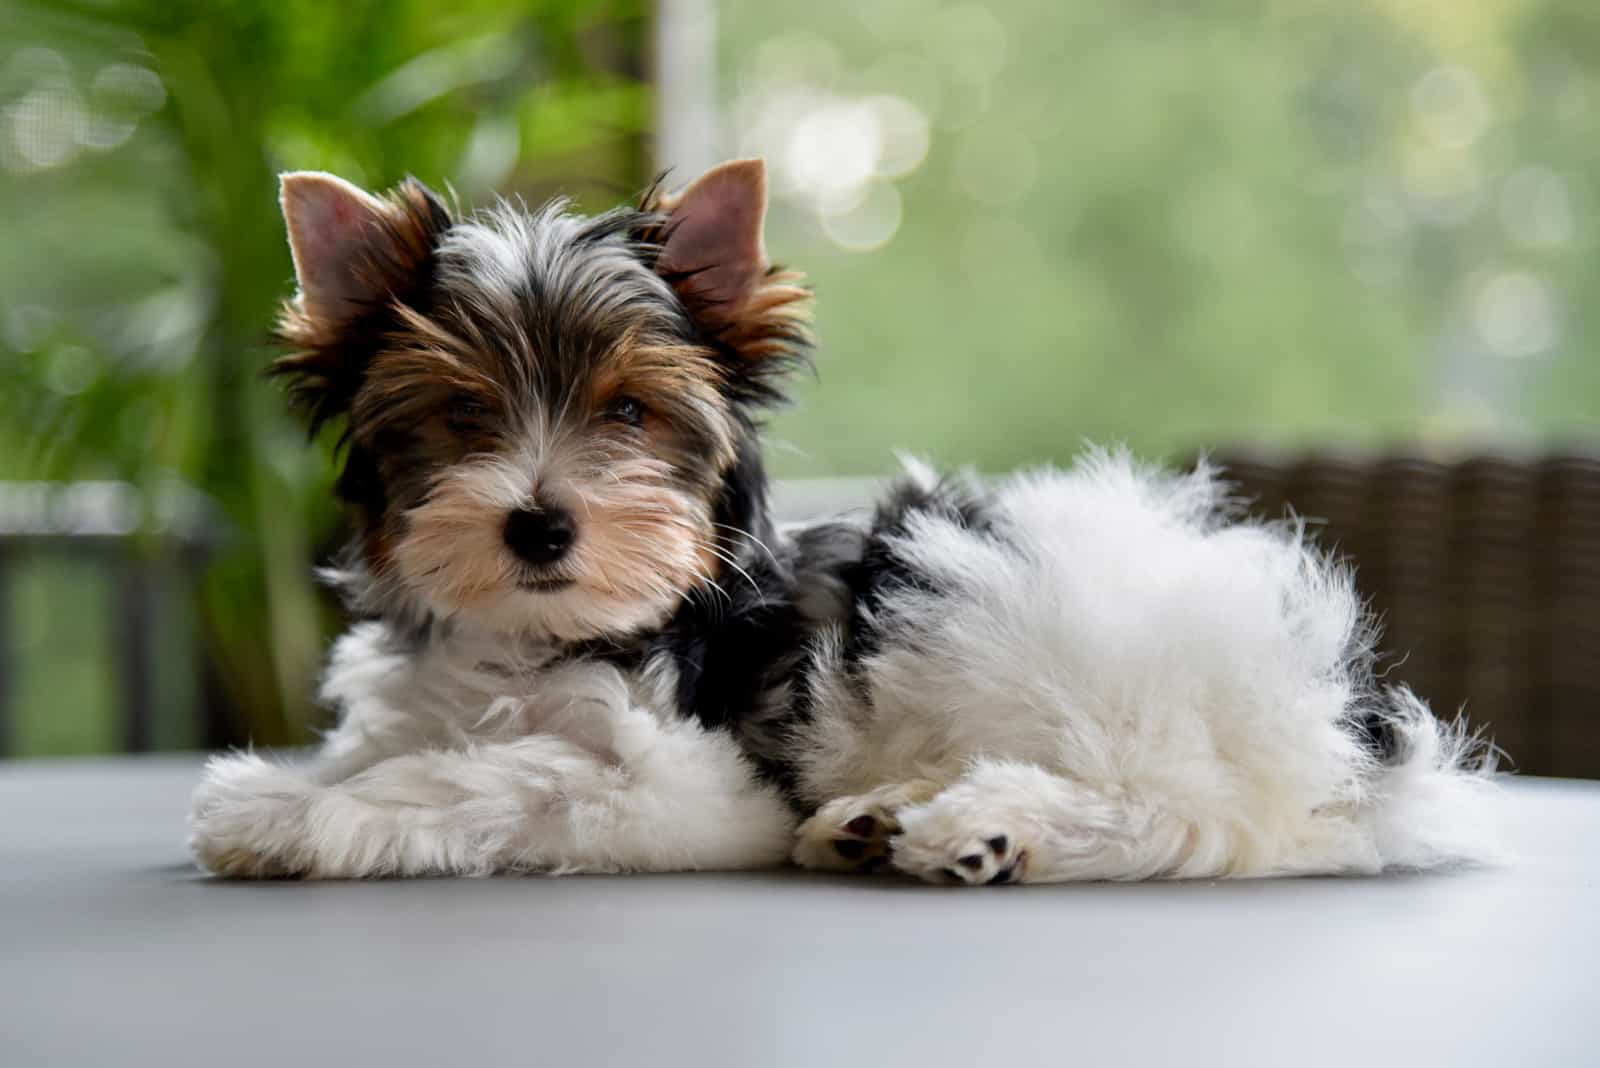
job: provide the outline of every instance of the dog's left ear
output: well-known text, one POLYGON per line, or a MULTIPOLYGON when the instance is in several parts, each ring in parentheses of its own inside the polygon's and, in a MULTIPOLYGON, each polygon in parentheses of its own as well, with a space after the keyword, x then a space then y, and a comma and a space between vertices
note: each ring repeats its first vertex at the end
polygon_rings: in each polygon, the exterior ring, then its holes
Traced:
POLYGON ((660 207, 671 218, 657 267, 662 273, 677 280, 679 292, 688 300, 733 321, 755 290, 768 267, 763 242, 767 182, 764 163, 758 159, 728 161, 713 168, 677 194, 663 198, 660 207))
POLYGON ((792 351, 803 343, 804 304, 811 294, 796 284, 800 276, 772 269, 764 250, 763 232, 767 203, 767 178, 763 160, 746 158, 717 165, 676 194, 648 196, 643 208, 666 216, 656 268, 671 283, 697 321, 744 356, 753 358, 792 351))

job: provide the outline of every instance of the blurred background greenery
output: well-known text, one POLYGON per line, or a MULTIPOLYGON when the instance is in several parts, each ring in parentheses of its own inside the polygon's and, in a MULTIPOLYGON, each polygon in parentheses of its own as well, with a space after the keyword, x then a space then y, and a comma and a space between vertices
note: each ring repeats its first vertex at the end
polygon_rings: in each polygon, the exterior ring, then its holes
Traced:
POLYGON ((308 695, 337 612, 309 576, 339 538, 327 441, 311 449, 261 371, 269 319, 291 276, 274 197, 277 170, 320 167, 377 188, 410 173, 478 202, 497 191, 539 200, 560 191, 595 209, 624 199, 663 166, 684 177, 722 155, 766 155, 775 180, 768 248, 809 275, 819 294, 820 372, 772 427, 776 469, 785 476, 881 473, 896 446, 991 470, 1070 456, 1084 438, 1122 440, 1158 456, 1229 445, 1520 449, 1594 437, 1600 426, 1600 313, 1594 201, 1600 182, 1600 8, 1561 0, 1418 4, 1396 0, 992 0, 817 0, 804 6, 681 0, 566 0, 312 3, 307 0, 0 0, 0 478, 13 532, 0 556, 0 753, 68 753, 121 747, 129 641, 148 654, 142 746, 302 741, 318 718, 308 695))

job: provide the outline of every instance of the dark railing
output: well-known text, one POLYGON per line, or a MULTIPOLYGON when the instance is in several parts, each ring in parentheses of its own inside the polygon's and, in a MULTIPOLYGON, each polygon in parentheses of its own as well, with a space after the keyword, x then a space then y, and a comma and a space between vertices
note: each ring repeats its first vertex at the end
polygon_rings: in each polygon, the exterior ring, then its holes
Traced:
MULTIPOLYGON (((114 699, 120 707, 111 711, 117 747, 134 753, 158 747, 157 726, 158 678, 162 677, 158 637, 166 633, 179 607, 199 626, 199 579, 216 530, 207 501, 192 491, 175 484, 153 494, 142 494, 126 483, 108 481, 68 483, 0 483, 0 756, 31 755, 19 752, 19 645, 23 621, 17 617, 19 580, 32 568, 54 559, 83 564, 92 570, 112 609, 104 618, 80 618, 71 622, 86 646, 109 649, 114 699)), ((164 716, 188 726, 177 733, 191 745, 210 744, 219 734, 220 716, 198 633, 185 666, 194 676, 186 688, 190 707, 161 709, 164 716)), ((28 709, 28 714, 49 715, 64 709, 28 709)))

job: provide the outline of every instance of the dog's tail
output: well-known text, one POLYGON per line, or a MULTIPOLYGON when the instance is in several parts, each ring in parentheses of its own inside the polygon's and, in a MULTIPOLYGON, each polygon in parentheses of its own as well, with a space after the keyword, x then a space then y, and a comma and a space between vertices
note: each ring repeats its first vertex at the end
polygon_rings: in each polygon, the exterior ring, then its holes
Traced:
POLYGON ((1499 751, 1480 732, 1469 729, 1462 715, 1449 722, 1439 720, 1424 702, 1403 685, 1387 690, 1366 728, 1382 752, 1364 808, 1383 869, 1418 869, 1467 864, 1494 864, 1506 860, 1496 817, 1498 789, 1493 780, 1499 751))

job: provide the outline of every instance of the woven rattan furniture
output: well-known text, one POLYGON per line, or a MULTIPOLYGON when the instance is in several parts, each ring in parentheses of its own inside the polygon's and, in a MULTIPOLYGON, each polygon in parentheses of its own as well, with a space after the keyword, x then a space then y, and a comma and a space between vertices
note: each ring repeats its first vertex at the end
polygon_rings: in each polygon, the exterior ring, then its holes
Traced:
POLYGON ((1389 680, 1406 682, 1443 714, 1463 707, 1472 721, 1486 725, 1517 771, 1530 774, 1600 778, 1600 453, 1555 455, 1529 460, 1486 455, 1445 463, 1414 456, 1359 458, 1320 454, 1292 460, 1234 453, 1215 455, 1253 514, 1277 519, 1291 512, 1307 518, 1319 541, 1357 565, 1359 587, 1384 622, 1389 680))

